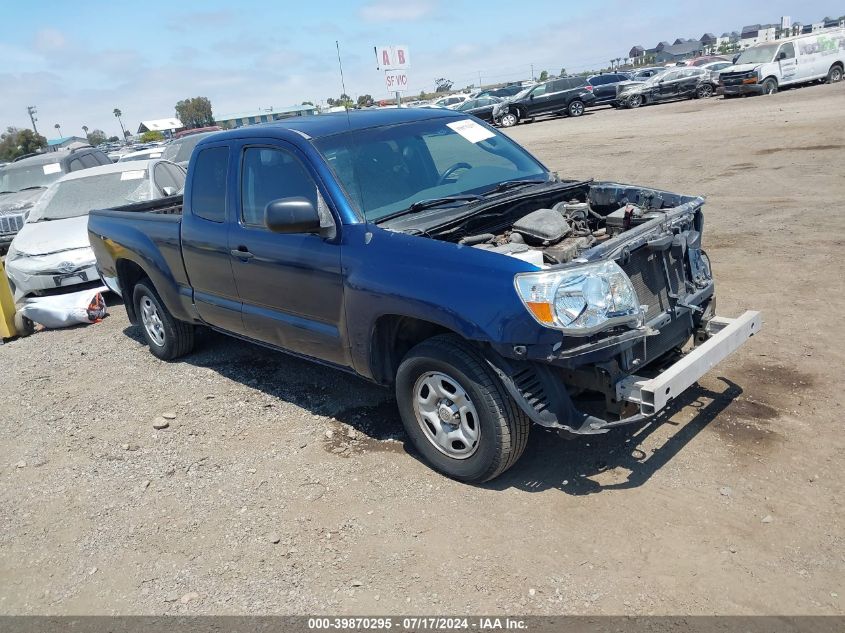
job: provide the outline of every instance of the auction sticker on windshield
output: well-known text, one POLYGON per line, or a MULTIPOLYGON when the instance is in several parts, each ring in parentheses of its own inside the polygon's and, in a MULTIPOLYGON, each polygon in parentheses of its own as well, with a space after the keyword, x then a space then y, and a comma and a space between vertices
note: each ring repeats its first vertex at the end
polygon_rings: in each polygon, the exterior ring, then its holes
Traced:
POLYGON ((447 123, 447 126, 471 142, 476 143, 494 137, 494 133, 476 122, 469 119, 447 123))
POLYGON ((121 181, 143 179, 146 171, 142 170, 131 170, 129 171, 125 171, 121 173, 121 181))
POLYGON ((46 175, 57 173, 61 172, 61 167, 59 163, 51 163, 43 166, 43 173, 46 175))

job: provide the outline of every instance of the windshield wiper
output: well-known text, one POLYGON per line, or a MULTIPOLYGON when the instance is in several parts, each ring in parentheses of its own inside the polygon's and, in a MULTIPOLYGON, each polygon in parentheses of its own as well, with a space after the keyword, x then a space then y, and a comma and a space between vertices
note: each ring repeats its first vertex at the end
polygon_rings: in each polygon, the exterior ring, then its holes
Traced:
POLYGON ((526 180, 512 180, 500 182, 494 187, 483 194, 486 196, 492 194, 502 192, 514 188, 526 185, 544 184, 553 181, 546 179, 528 179, 526 180))
POLYGON ((410 205, 404 212, 411 212, 411 213, 433 207, 439 206, 453 202, 469 202, 481 200, 481 196, 473 194, 461 194, 463 195, 447 196, 418 201, 410 205))
POLYGON ((34 186, 29 186, 21 189, 18 191, 23 191, 37 189, 42 189, 47 187, 43 185, 36 185, 34 186))

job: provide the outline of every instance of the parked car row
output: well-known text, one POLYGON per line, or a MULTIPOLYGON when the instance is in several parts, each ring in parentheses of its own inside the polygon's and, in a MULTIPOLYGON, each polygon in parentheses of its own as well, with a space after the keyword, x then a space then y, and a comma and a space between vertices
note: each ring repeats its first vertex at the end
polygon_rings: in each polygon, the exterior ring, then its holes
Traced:
POLYGON ((33 296, 61 293, 101 285, 87 235, 87 215, 91 209, 154 200, 180 193, 185 183, 186 169, 169 161, 158 159, 129 159, 114 163, 101 151, 91 146, 24 157, 0 169, 0 230, 6 255, 5 268, 16 301, 33 296))
POLYGON ((0 168, 0 253, 4 252, 25 223, 33 207, 45 193, 48 187, 66 174, 98 166, 111 164, 110 159, 101 151, 89 146, 64 151, 25 155, 0 168))

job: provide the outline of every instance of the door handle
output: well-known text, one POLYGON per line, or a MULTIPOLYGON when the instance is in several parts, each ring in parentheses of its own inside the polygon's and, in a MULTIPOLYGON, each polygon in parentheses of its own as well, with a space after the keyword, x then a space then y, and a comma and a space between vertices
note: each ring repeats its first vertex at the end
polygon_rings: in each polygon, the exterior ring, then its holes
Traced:
POLYGON ((230 254, 235 257, 244 261, 249 260, 255 256, 244 246, 240 246, 238 249, 234 249, 230 250, 230 254))

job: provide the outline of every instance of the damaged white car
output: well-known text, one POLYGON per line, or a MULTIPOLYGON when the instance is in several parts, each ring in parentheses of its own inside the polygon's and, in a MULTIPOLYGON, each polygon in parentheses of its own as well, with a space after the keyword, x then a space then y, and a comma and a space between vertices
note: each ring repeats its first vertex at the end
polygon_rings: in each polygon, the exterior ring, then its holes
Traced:
POLYGON ((88 214, 91 209, 104 208, 157 199, 181 193, 184 186, 186 172, 182 167, 164 159, 127 162, 100 166, 68 174, 50 186, 32 210, 26 223, 12 241, 5 262, 6 271, 16 300, 31 296, 60 293, 102 285, 95 266, 95 257, 89 242, 87 230, 88 214))

